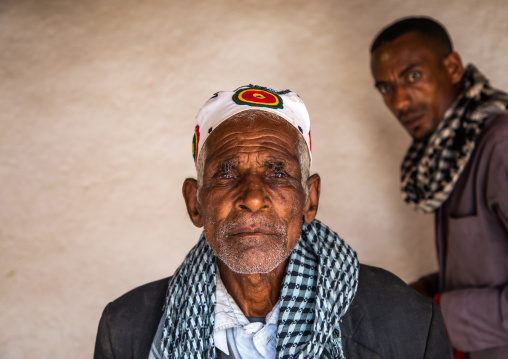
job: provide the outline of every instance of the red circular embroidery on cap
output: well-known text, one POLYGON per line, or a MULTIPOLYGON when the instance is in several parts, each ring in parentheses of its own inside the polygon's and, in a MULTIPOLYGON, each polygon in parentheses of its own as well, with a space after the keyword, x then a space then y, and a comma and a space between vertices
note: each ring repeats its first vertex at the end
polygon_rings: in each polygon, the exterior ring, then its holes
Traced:
POLYGON ((265 90, 254 88, 249 88, 247 89, 242 89, 238 91, 234 94, 232 98, 234 102, 240 105, 246 105, 258 107, 265 107, 278 109, 279 108, 283 108, 283 103, 281 98, 276 94, 269 92, 265 90))

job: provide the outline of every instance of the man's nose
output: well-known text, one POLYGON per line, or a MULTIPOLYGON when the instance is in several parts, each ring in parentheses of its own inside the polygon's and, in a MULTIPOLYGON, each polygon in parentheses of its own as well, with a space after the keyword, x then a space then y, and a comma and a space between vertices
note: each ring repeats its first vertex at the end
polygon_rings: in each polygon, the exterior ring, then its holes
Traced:
POLYGON ((406 87, 404 86, 395 86, 392 97, 392 103, 393 107, 397 112, 406 110, 409 106, 411 102, 411 98, 409 93, 406 87))
POLYGON ((239 197, 237 201, 237 208, 244 210, 247 210, 251 212, 256 212, 270 207, 270 201, 263 180, 256 174, 249 174, 244 177, 241 181, 240 186, 240 193, 239 197))

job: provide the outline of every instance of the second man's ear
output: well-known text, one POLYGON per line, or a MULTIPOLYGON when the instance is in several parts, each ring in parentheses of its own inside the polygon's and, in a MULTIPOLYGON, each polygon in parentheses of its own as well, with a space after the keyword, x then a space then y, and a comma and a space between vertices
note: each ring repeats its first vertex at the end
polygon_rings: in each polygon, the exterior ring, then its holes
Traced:
POLYGON ((459 54, 455 52, 451 52, 444 60, 444 64, 447 70, 451 80, 452 84, 456 84, 461 83, 464 72, 464 68, 459 54))
POLYGON ((191 220, 196 227, 203 227, 203 220, 202 216, 201 209, 197 196, 197 191, 198 187, 196 179, 188 178, 184 182, 182 188, 182 192, 186 205, 188 214, 191 220))
POLYGON ((307 201, 304 208, 304 219, 306 223, 311 223, 314 219, 317 213, 319 203, 320 191, 320 177, 318 174, 314 174, 307 179, 308 192, 308 196, 307 201))

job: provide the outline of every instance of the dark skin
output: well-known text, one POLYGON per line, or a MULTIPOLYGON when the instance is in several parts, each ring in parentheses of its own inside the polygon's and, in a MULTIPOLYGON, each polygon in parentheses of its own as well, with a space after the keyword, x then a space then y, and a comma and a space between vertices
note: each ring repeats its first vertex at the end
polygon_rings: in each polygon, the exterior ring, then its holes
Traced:
POLYGON ((452 52, 448 54, 442 49, 417 32, 409 32, 379 47, 371 55, 371 69, 375 82, 375 86, 381 94, 386 105, 408 132, 415 139, 424 139, 428 137, 434 132, 441 121, 446 111, 456 98, 461 89, 464 70, 459 54, 452 52))
POLYGON ((305 199, 305 192, 301 182, 301 173, 296 144, 299 135, 295 128, 285 121, 268 118, 264 112, 255 110, 256 116, 254 120, 243 119, 241 113, 226 121, 214 130, 207 140, 208 152, 205 163, 203 183, 198 195, 197 181, 189 178, 185 180, 182 189, 190 218, 197 227, 203 227, 208 243, 217 255, 220 274, 226 288, 245 315, 251 317, 264 317, 272 310, 279 298, 282 284, 285 274, 289 255, 298 242, 303 221, 310 223, 315 217, 318 208, 320 189, 320 177, 316 173, 307 180, 309 196, 305 199))
MULTIPOLYGON (((381 46, 372 53, 371 62, 371 69, 375 82, 375 86, 381 94, 386 105, 408 132, 416 140, 422 140, 428 138, 436 129, 443 118, 446 111, 454 101, 461 90, 464 70, 459 54, 452 52, 448 54, 441 48, 417 32, 409 32, 388 43, 381 46)), ((412 288, 428 298, 432 298, 437 292, 438 277, 434 274, 420 279, 410 284, 412 288)))

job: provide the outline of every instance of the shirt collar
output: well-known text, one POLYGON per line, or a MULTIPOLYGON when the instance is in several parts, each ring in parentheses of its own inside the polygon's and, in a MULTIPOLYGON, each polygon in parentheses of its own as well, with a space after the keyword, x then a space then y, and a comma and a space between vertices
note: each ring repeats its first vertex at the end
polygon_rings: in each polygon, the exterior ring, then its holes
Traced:
MULTIPOLYGON (((228 292, 220 276, 219 269, 220 268, 216 267, 216 299, 214 332, 214 337, 215 347, 229 355, 226 332, 227 329, 237 327, 244 327, 250 324, 250 322, 243 313, 233 298, 228 292)), ((275 305, 271 312, 270 311, 266 317, 266 325, 271 324, 277 325, 280 307, 280 299, 275 305)))

